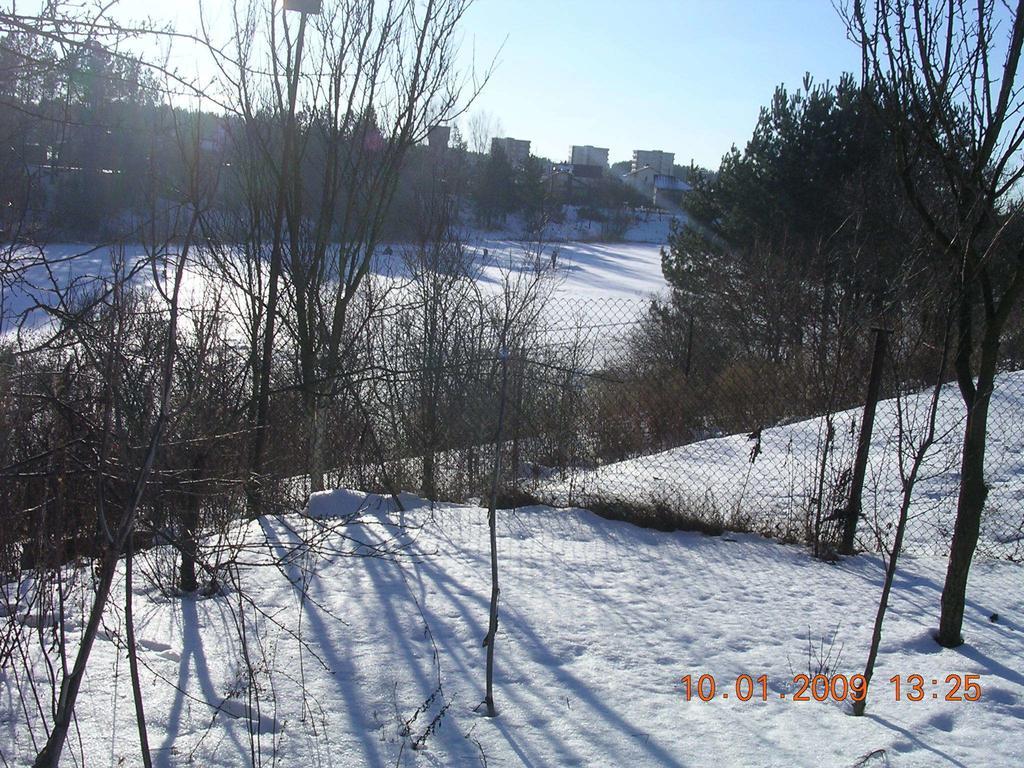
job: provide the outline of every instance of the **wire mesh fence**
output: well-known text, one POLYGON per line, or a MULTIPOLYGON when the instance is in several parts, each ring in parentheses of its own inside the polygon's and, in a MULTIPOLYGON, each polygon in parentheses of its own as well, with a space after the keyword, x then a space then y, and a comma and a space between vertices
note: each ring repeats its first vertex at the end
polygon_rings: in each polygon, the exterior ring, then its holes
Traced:
MULTIPOLYGON (((563 507, 583 506, 606 516, 664 529, 751 531, 784 541, 808 543, 827 552, 838 548, 848 515, 871 362, 872 332, 858 328, 846 353, 768 361, 711 359, 683 325, 678 349, 650 348, 666 342, 663 335, 652 338, 651 313, 644 302, 606 299, 546 304, 515 329, 481 320, 472 331, 454 321, 445 334, 430 336, 436 325, 404 325, 390 338, 391 364, 378 367, 347 395, 358 403, 363 417, 360 445, 373 451, 335 449, 333 484, 366 490, 414 492, 433 499, 488 501, 496 462, 500 462, 496 503, 504 508, 539 503, 563 507)), ((913 360, 915 340, 894 334, 882 378, 881 392, 864 469, 855 544, 858 549, 881 550, 891 546, 911 454, 924 435, 934 386, 927 366, 913 360)), ((978 549, 985 556, 1015 559, 1024 557, 1023 373, 1007 372, 999 377, 992 397, 986 468, 990 491, 978 549)), ((939 395, 935 437, 914 490, 904 550, 924 554, 948 553, 956 511, 965 409, 955 384, 945 381, 939 395)))
MULTIPOLYGON (((925 434, 939 355, 918 328, 892 327, 880 379, 880 395, 868 450, 857 463, 876 333, 860 324, 842 332, 800 328, 802 345, 757 350, 731 344, 684 314, 669 315, 646 299, 551 297, 526 273, 489 286, 431 269, 350 309, 350 332, 337 370, 300 371, 300 350, 283 342, 274 363, 267 458, 259 476, 252 473, 252 346, 239 337, 233 318, 216 320, 215 310, 191 309, 179 347, 172 420, 146 484, 144 531, 155 541, 227 525, 252 511, 254 476, 271 512, 295 510, 316 487, 310 467, 322 467, 325 486, 389 493, 407 491, 429 499, 489 502, 493 492, 502 508, 539 504, 587 508, 600 514, 662 529, 753 531, 783 541, 807 543, 825 555, 842 545, 844 525, 856 509, 856 549, 883 550, 891 546, 911 455, 925 434)), ((0 395, 7 440, 2 495, 12 521, 0 543, 3 568, 90 551, 97 525, 94 507, 95 446, 104 443, 79 414, 102 414, 102 376, 59 351, 0 357, 0 395)), ((1024 560, 1024 371, 1009 361, 991 396, 985 465, 988 494, 978 552, 990 557, 1024 560)), ((913 492, 905 550, 924 554, 948 553, 956 513, 966 409, 955 382, 947 374, 938 399, 936 434, 913 492)), ((153 360, 162 328, 147 303, 136 303, 120 352, 132 364, 119 365, 124 432, 109 463, 129 484, 146 444, 131 435, 145 434, 155 414, 153 360)))

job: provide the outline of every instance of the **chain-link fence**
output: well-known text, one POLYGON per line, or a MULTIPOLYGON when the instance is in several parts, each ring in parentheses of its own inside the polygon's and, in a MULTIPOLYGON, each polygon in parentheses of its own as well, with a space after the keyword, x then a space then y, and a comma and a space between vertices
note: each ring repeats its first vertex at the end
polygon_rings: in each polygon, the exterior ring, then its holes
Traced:
MULTIPOLYGON (((496 502, 503 508, 540 504, 587 507, 602 515, 664 529, 749 531, 814 547, 821 554, 844 548, 844 524, 856 518, 855 548, 875 550, 890 548, 913 452, 926 435, 934 382, 942 379, 934 436, 912 496, 905 546, 912 553, 948 552, 956 514, 966 408, 950 372, 939 375, 935 330, 890 324, 882 366, 872 365, 877 334, 862 323, 839 329, 788 327, 785 344, 754 347, 730 328, 716 331, 700 318, 641 299, 551 297, 544 277, 527 269, 486 281, 431 268, 373 291, 365 302, 351 304, 337 370, 301 366, 301 351, 282 338, 274 364, 267 455, 258 472, 252 471, 254 348, 238 332, 240 321, 217 306, 187 310, 171 398, 172 420, 147 479, 138 545, 225 526, 258 508, 267 513, 301 507, 321 468, 325 485, 388 493, 406 491, 437 500, 496 502), (878 373, 879 396, 868 450, 861 450, 866 396, 873 369, 878 373)), ((0 498, 10 513, 0 544, 0 571, 93 553, 96 541, 95 478, 99 472, 126 489, 136 475, 156 410, 158 360, 165 319, 141 297, 126 296, 116 381, 64 348, 23 352, 0 348, 4 481, 0 498), (103 445, 104 380, 118 397, 117 457, 96 462, 103 445)), ((991 396, 985 469, 988 492, 978 552, 991 557, 1024 560, 1024 365, 1007 362, 991 396)), ((110 353, 110 313, 100 312, 77 335, 102 362, 110 353)))
MULTIPOLYGON (((363 420, 357 447, 347 438, 332 448, 335 484, 369 490, 414 492, 433 499, 487 501, 493 489, 503 508, 538 503, 586 507, 604 515, 664 529, 749 531, 830 551, 839 546, 858 474, 863 478, 855 546, 874 551, 891 545, 912 453, 926 434, 934 377, 910 335, 892 334, 881 373, 881 393, 862 473, 856 471, 875 334, 863 327, 830 344, 832 353, 775 359, 715 359, 713 346, 682 321, 672 334, 652 327, 654 314, 644 301, 596 299, 550 302, 530 309, 528 322, 503 324, 496 315, 438 316, 407 311, 387 332, 388 361, 348 386, 344 396, 357 405, 363 420)), ((1024 556, 1024 372, 1000 374, 991 402, 986 474, 990 488, 978 551, 987 556, 1018 559, 1024 556)), ((913 496, 904 549, 917 553, 947 553, 955 519, 965 408, 956 385, 946 382, 939 395, 934 445, 928 450, 913 496)))

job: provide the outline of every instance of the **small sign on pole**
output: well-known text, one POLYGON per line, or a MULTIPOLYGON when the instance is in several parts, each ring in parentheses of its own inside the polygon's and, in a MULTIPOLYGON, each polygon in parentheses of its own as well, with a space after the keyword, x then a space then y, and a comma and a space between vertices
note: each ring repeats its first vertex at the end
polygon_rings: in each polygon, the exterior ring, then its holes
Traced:
POLYGON ((320 14, 322 6, 322 0, 283 0, 284 9, 309 14, 320 14))

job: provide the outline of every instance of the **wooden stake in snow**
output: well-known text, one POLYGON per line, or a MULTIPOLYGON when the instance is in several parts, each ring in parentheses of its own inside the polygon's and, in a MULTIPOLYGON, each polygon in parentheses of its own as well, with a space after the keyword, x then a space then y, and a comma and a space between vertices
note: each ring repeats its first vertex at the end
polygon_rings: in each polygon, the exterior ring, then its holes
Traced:
POLYGON ((861 514, 862 495, 870 449, 876 409, 879 399, 889 331, 882 328, 875 328, 875 343, 863 418, 851 484, 851 490, 846 512, 841 548, 843 554, 850 555, 854 553, 856 531, 858 520, 861 514))

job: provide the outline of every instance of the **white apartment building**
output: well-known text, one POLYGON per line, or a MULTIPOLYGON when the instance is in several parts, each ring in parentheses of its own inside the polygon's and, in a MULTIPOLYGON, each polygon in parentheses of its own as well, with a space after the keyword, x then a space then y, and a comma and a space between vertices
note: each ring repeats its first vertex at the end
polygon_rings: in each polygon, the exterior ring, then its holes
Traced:
POLYGON ((452 130, 450 126, 434 125, 429 128, 427 139, 428 145, 431 150, 442 151, 449 149, 452 130))
POLYGON ((654 172, 660 175, 673 175, 674 163, 674 153, 660 151, 658 150, 634 150, 631 172, 635 173, 643 168, 648 167, 654 170, 654 172))
POLYGON ((594 166, 598 166, 607 169, 609 166, 609 149, 596 147, 588 145, 573 145, 571 152, 571 165, 594 166))
POLYGON ((505 137, 492 139, 491 150, 492 155, 498 151, 502 151, 513 167, 523 167, 530 156, 531 141, 525 140, 521 140, 505 137))

